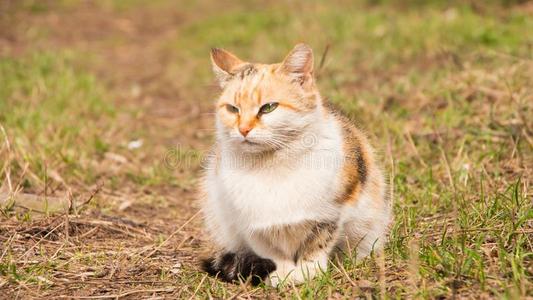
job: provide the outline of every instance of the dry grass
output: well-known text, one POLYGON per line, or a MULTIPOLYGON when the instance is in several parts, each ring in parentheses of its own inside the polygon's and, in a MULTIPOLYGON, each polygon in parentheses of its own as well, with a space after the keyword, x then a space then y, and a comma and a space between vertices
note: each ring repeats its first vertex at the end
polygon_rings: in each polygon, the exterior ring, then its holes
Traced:
POLYGON ((336 299, 360 297, 401 298, 533 298, 533 206, 532 202, 533 130, 533 37, 531 32, 533 7, 529 2, 499 1, 489 4, 472 0, 469 5, 391 1, 343 2, 216 2, 204 0, 192 2, 152 1, 0 1, 0 280, 1 298, 257 298, 327 298, 336 299), (365 128, 380 151, 391 179, 395 218, 386 250, 360 262, 349 256, 331 263, 331 270, 307 284, 276 289, 218 282, 198 270, 197 259, 212 247, 204 235, 195 198, 195 186, 201 170, 201 160, 213 140, 211 101, 215 95, 207 52, 211 46, 224 46, 246 57, 261 61, 278 61, 294 43, 305 40, 315 48, 318 57, 330 47, 318 76, 323 94, 365 128))

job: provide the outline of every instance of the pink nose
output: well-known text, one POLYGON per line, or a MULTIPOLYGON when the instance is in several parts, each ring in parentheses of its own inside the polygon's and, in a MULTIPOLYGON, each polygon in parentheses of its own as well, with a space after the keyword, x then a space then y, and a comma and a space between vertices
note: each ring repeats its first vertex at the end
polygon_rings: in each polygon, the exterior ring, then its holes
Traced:
POLYGON ((240 133, 244 136, 242 137, 246 137, 252 129, 251 127, 239 127, 239 129, 240 133))

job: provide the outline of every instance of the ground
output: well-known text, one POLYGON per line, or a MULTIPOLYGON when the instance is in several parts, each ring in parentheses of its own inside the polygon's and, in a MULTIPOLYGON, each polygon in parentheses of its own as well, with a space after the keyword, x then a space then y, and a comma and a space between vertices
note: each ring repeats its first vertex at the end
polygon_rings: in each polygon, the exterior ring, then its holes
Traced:
POLYGON ((2 0, 0 8, 0 298, 292 298, 296 299, 374 297, 389 298, 533 298, 533 207, 532 203, 533 129, 533 4, 526 1, 354 1, 164 1, 2 0), (198 259, 214 249, 202 229, 196 189, 202 170, 202 161, 214 139, 212 105, 218 91, 211 74, 208 55, 211 46, 224 47, 249 60, 277 63, 298 41, 310 44, 315 51, 318 80, 323 96, 343 109, 369 136, 378 150, 389 179, 395 218, 385 250, 359 262, 351 256, 332 262, 330 270, 307 284, 277 288, 223 283, 198 270, 198 259))

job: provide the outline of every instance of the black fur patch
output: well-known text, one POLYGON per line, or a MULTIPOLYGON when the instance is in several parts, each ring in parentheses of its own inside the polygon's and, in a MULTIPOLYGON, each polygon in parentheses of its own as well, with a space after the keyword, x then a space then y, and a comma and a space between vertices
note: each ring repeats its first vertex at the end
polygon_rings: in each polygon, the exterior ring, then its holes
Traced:
POLYGON ((215 258, 211 257, 201 261, 201 269, 208 273, 210 275, 214 277, 217 276, 217 275, 219 271, 215 266, 215 258))
POLYGON ((361 184, 365 184, 365 183, 367 179, 367 170, 366 163, 361 152, 360 146, 359 148, 358 146, 356 150, 355 148, 357 167, 358 165, 358 170, 359 180, 361 184))
POLYGON ((262 258, 251 252, 246 252, 234 253, 228 252, 222 254, 217 258, 210 258, 202 261, 202 269, 212 276, 220 278, 222 280, 228 282, 234 282, 240 279, 246 281, 250 277, 251 284, 255 286, 261 283, 271 272, 275 271, 276 266, 272 260, 268 259, 262 258))

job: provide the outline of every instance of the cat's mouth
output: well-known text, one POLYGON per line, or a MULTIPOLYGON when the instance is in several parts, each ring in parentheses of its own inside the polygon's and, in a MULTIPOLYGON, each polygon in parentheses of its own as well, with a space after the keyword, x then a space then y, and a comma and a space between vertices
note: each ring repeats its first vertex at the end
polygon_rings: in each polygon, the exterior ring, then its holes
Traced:
POLYGON ((247 145, 259 145, 259 143, 251 141, 247 139, 244 140, 240 143, 247 145))

